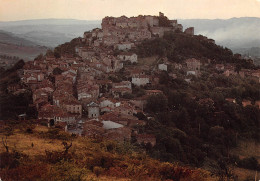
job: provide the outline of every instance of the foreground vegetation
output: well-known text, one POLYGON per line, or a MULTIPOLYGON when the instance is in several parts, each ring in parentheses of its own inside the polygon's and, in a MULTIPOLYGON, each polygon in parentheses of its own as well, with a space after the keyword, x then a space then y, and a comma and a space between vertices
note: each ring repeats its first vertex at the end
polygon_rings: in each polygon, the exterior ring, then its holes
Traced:
MULTIPOLYGON (((8 124, 4 126, 1 135, 4 139, 1 148, 1 156, 2 160, 0 175, 3 180, 41 180, 74 180, 100 180, 104 179, 111 180, 118 178, 137 180, 205 180, 212 179, 207 172, 178 165, 176 163, 186 164, 193 167, 206 168, 220 180, 229 179, 252 180, 256 171, 260 171, 259 160, 259 155, 254 153, 248 154, 252 150, 258 150, 258 146, 247 149, 241 145, 241 141, 248 142, 249 139, 254 145, 259 145, 259 110, 254 104, 260 97, 260 84, 253 79, 236 76, 227 77, 215 70, 214 63, 235 63, 237 72, 242 68, 255 68, 250 61, 246 61, 238 58, 229 50, 203 40, 198 36, 191 37, 180 33, 175 35, 169 34, 164 37, 145 41, 134 50, 142 60, 135 66, 150 65, 156 66, 161 58, 167 57, 171 63, 182 63, 185 59, 194 57, 199 59, 204 63, 211 59, 213 63, 201 68, 201 77, 190 76, 191 82, 187 83, 184 79, 186 75, 183 70, 175 70, 169 65, 169 72, 160 72, 158 76, 160 80, 156 87, 151 86, 137 87, 133 86, 133 94, 127 95, 126 99, 143 96, 146 89, 160 89, 164 94, 148 97, 145 115, 136 115, 141 119, 147 121, 147 125, 137 127, 138 133, 150 133, 156 136, 156 146, 144 145, 137 149, 128 143, 120 144, 104 140, 91 140, 83 138, 78 138, 56 130, 28 124, 18 124, 12 121, 7 121, 8 124), (253 105, 242 107, 243 98, 251 101, 253 105), (236 99, 236 103, 226 101, 226 98, 236 99), (152 159, 142 152, 146 153, 152 158, 169 163, 162 163, 152 159), (177 78, 170 77, 169 73, 177 74, 177 78), (4 146, 5 142, 8 146, 8 151, 4 146)), ((32 101, 30 91, 17 95, 10 94, 7 90, 8 85, 20 82, 17 72, 22 69, 24 62, 20 61, 13 68, 2 73, 0 81, 2 95, 0 100, 1 107, 0 118, 14 120, 19 114, 26 113, 30 118, 37 117, 35 110, 31 110, 29 106, 32 101)), ((57 58, 61 55, 58 52, 75 54, 74 49, 79 39, 75 39, 58 47, 52 52, 57 58)), ((115 81, 127 80, 123 70, 110 79, 115 81)))
POLYGON ((161 162, 149 158, 146 154, 139 152, 129 143, 119 144, 106 140, 94 140, 73 135, 68 134, 55 128, 49 129, 46 127, 32 123, 18 123, 10 120, 7 124, 2 123, 0 135, 3 141, 0 146, 1 154, 0 171, 1 179, 6 180, 168 180, 209 180, 213 179, 207 171, 199 169, 192 169, 188 167, 171 163, 161 162))

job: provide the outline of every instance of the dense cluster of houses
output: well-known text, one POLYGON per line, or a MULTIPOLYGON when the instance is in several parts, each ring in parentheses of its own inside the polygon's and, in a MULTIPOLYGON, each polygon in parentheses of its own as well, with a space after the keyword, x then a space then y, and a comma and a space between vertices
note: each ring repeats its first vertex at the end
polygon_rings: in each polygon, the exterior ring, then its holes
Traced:
MULTIPOLYGON (((106 46, 112 46, 116 49, 121 50, 129 50, 135 46, 141 41, 145 39, 150 39, 154 37, 161 37, 166 33, 164 32, 174 31, 178 30, 182 32, 183 28, 181 24, 178 24, 177 20, 169 20, 169 25, 160 25, 160 18, 166 18, 163 13, 159 13, 159 16, 144 16, 140 15, 136 17, 131 17, 129 18, 125 16, 117 17, 119 18, 113 17, 107 17, 103 18, 102 23, 102 29, 95 29, 90 32, 85 32, 83 41, 87 41, 90 46, 97 47, 101 45, 106 46)), ((80 56, 84 58, 88 57, 91 54, 95 53, 92 48, 85 48, 80 52, 80 56)), ((194 35, 194 28, 190 27, 185 30, 185 34, 194 35)), ((129 53, 127 59, 131 58, 130 57, 129 53)), ((133 61, 136 59, 133 56, 133 61)))
MULTIPOLYGON (((153 147, 156 143, 155 135, 139 133, 137 127, 146 125, 146 121, 137 118, 136 114, 147 114, 143 112, 146 105, 146 101, 149 96, 163 94, 161 90, 156 89, 159 82, 159 74, 163 71, 168 73, 168 75, 174 79, 178 77, 170 70, 184 70, 187 77, 192 76, 200 76, 202 62, 194 58, 188 59, 182 64, 178 63, 172 63, 166 58, 159 59, 156 65, 138 65, 138 56, 131 50, 140 40, 152 38, 154 35, 162 36, 165 31, 173 31, 177 29, 182 30, 182 26, 175 20, 170 20, 171 27, 159 27, 159 17, 164 16, 161 12, 159 16, 141 16, 128 18, 124 16, 118 18, 110 17, 105 17, 102 21, 102 29, 94 29, 89 32, 85 32, 82 39, 84 46, 80 46, 75 47, 76 57, 68 54, 62 55, 59 59, 52 56, 45 56, 43 59, 26 62, 23 71, 19 74, 23 83, 29 87, 32 92, 33 103, 38 113, 38 119, 47 121, 49 126, 58 125, 62 126, 68 130, 68 126, 76 123, 80 124, 83 130, 80 134, 90 137, 104 137, 120 141, 129 140, 134 137, 137 143, 142 144, 151 144, 153 147), (142 96, 127 98, 127 95, 132 95, 133 91, 133 87, 141 87, 147 89, 142 96), (110 78, 116 75, 121 75, 123 80, 114 80, 110 78)), ((228 65, 216 64, 216 71, 222 71, 227 76, 235 73, 234 67, 228 65)), ((242 77, 247 76, 260 77, 259 70, 254 71, 241 70, 239 73, 242 77)), ((7 88, 11 92, 15 92, 23 90, 22 86, 16 85, 12 85, 7 88)), ((192 35, 194 34, 194 28, 188 28, 185 32, 192 35)))

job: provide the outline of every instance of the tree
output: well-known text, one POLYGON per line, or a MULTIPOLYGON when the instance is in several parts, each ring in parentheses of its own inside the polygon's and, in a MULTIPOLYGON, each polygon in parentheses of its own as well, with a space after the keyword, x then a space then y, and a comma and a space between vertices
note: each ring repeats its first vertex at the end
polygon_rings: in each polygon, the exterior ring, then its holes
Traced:
POLYGON ((9 147, 7 143, 7 135, 5 139, 3 137, 2 139, 2 143, 5 148, 7 153, 9 152, 9 147))
POLYGON ((153 95, 148 98, 147 103, 147 110, 151 112, 157 112, 166 111, 167 105, 167 99, 164 95, 158 94, 160 95, 153 95))
POLYGON ((58 67, 56 67, 53 71, 53 75, 60 75, 63 71, 58 67))
POLYGON ((41 54, 37 56, 34 60, 42 60, 43 58, 43 54, 41 52, 41 54))
POLYGON ((54 52, 50 49, 49 48, 46 52, 46 56, 53 56, 54 54, 54 52))

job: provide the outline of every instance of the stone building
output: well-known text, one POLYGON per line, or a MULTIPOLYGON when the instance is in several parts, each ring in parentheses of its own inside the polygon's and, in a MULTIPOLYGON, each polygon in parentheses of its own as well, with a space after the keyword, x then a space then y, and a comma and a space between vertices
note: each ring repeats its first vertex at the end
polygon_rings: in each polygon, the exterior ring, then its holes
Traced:
POLYGON ((150 80, 148 76, 144 75, 142 75, 138 76, 132 77, 132 84, 139 86, 145 85, 151 82, 150 81, 150 80))
POLYGON ((99 105, 97 103, 93 102, 92 102, 87 105, 88 111, 88 118, 96 118, 100 116, 100 112, 99 105))
POLYGON ((194 59, 196 58, 190 58, 192 59, 188 59, 185 61, 187 66, 188 71, 200 71, 200 60, 194 59))
POLYGON ((162 64, 158 64, 158 69, 163 71, 167 71, 167 64, 163 63, 162 64))
POLYGON ((123 52, 121 53, 117 56, 120 60, 124 62, 125 61, 130 61, 132 63, 137 63, 137 55, 135 53, 127 52, 123 52))
POLYGON ((194 27, 190 27, 188 28, 183 32, 190 35, 194 35, 194 27))

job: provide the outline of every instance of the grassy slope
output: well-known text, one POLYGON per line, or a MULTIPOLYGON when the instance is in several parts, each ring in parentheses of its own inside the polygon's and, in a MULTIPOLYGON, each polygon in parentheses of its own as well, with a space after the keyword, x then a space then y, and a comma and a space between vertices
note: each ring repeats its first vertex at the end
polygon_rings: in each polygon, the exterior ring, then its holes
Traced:
MULTIPOLYGON (((46 135, 48 131, 48 128, 41 126, 36 126, 31 134, 25 133, 24 128, 14 129, 14 134, 9 136, 7 140, 10 152, 13 150, 20 152, 28 156, 27 160, 21 162, 18 168, 24 169, 24 166, 28 171, 27 175, 36 175, 32 178, 39 180, 37 174, 41 175, 42 179, 51 178, 52 180, 64 178, 63 172, 69 168, 69 175, 78 175, 79 171, 83 175, 80 180, 142 180, 146 179, 151 180, 159 180, 169 172, 168 168, 172 168, 176 169, 183 168, 188 175, 184 176, 181 180, 195 180, 204 178, 206 180, 213 180, 215 179, 210 177, 208 172, 201 170, 194 170, 190 172, 190 169, 176 165, 165 163, 150 159, 146 155, 137 153, 133 151, 130 151, 132 147, 128 145, 119 145, 110 141, 103 141, 99 142, 86 138, 80 137, 74 138, 73 145, 69 151, 72 156, 72 160, 69 162, 48 163, 45 159, 45 150, 54 151, 62 151, 63 149, 62 140, 56 139, 49 139, 46 135), (105 159, 105 165, 109 165, 111 166, 95 169, 95 165, 97 166, 100 157, 105 159), (112 145, 113 149, 108 151, 107 149, 107 145, 112 145), (98 169, 100 169, 101 175, 97 178, 98 169), (90 165, 92 162, 94 169, 92 170, 90 165), (39 169, 32 168, 36 164, 39 169)), ((9 174, 16 174, 20 177, 23 177, 23 172, 18 169, 11 170, 5 169, 0 170, 0 175, 7 180, 14 177, 9 174)), ((5 149, 1 143, 0 148, 2 154, 5 149)), ((3 130, 0 134, 0 138, 4 137, 3 130)), ((62 132, 63 136, 68 136, 66 133, 62 132)))

